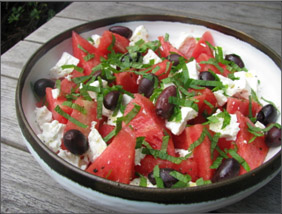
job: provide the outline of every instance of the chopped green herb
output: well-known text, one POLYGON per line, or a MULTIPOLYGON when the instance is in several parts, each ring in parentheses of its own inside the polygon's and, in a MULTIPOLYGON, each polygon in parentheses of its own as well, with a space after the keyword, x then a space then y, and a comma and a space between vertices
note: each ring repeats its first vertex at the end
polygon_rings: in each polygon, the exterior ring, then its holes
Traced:
POLYGON ((224 159, 222 156, 218 156, 215 161, 214 161, 210 167, 212 169, 217 169, 220 165, 221 164, 223 159, 224 159))
POLYGON ((206 185, 206 184, 210 184, 213 183, 209 180, 205 180, 201 177, 202 178, 197 179, 195 183, 196 183, 197 186, 206 185))
POLYGON ((250 171, 250 168, 247 162, 238 154, 237 153, 235 150, 231 149, 229 149, 228 152, 233 158, 239 162, 246 171, 250 171))
POLYGON ((167 152, 167 148, 170 136, 169 138, 169 135, 165 135, 164 137, 163 135, 162 142, 161 151, 163 152, 167 152))
POLYGON ((158 165, 156 165, 153 170, 153 175, 156 181, 156 184, 158 188, 164 188, 164 184, 163 181, 160 176, 160 169, 158 165))
POLYGON ((72 117, 61 109, 59 105, 57 105, 54 110, 59 114, 71 122, 78 126, 82 128, 86 128, 89 126, 87 125, 86 125, 80 122, 74 118, 72 117))
POLYGON ((84 107, 79 105, 75 103, 73 103, 70 101, 65 101, 61 104, 67 106, 80 112, 84 114, 85 116, 87 113, 87 112, 84 107))
POLYGON ((81 73, 83 73, 84 69, 75 65, 71 64, 69 65, 62 65, 61 68, 63 69, 67 69, 71 68, 81 73))
POLYGON ((142 107, 134 103, 134 106, 130 112, 125 116, 124 115, 124 119, 123 119, 126 125, 127 124, 128 124, 139 112, 141 108, 142 107))
POLYGON ((204 129, 199 138, 189 146, 188 151, 192 151, 203 142, 206 136, 206 132, 204 130, 207 128, 204 128, 204 129))
POLYGON ((169 35, 170 34, 166 33, 164 39, 164 41, 167 41, 165 42, 169 41, 169 35))
POLYGON ((97 119, 101 119, 102 118, 102 114, 103 102, 103 94, 99 93, 98 95, 97 93, 97 119))

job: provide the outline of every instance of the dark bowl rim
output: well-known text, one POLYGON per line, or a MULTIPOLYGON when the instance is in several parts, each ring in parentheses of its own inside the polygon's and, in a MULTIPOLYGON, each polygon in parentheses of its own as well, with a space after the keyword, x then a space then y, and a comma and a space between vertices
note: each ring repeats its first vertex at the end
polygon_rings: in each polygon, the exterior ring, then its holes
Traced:
POLYGON ((47 165, 61 175, 83 186, 108 195, 138 201, 145 201, 169 204, 186 203, 199 203, 205 201, 216 200, 236 194, 259 184, 268 177, 279 172, 281 168, 281 152, 279 152, 268 161, 257 168, 243 175, 224 181, 207 185, 194 187, 171 189, 164 189, 146 188, 124 184, 112 181, 93 175, 75 167, 59 157, 54 153, 44 144, 38 138, 26 119, 22 106, 21 92, 31 69, 40 58, 53 47, 66 39, 71 38, 72 30, 80 34, 101 27, 118 23, 137 21, 160 21, 179 22, 189 24, 201 25, 237 38, 250 44, 266 54, 280 67, 281 63, 281 59, 278 54, 266 45, 261 42, 242 32, 223 25, 202 20, 183 16, 167 15, 161 15, 157 14, 151 15, 142 15, 129 15, 112 17, 91 21, 66 30, 52 38, 40 47, 29 59, 23 68, 18 81, 16 91, 16 108, 17 118, 22 132, 24 136, 33 149, 47 165))

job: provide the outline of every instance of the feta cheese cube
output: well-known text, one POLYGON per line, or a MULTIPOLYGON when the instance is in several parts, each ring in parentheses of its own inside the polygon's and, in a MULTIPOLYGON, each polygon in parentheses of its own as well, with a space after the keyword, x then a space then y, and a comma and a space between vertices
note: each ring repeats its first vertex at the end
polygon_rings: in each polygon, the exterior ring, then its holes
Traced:
POLYGON ((156 64, 162 62, 161 58, 151 49, 150 50, 149 48, 147 53, 143 58, 143 64, 149 64, 150 62, 150 60, 154 60, 154 64, 156 64))
POLYGON ((79 62, 79 59, 78 59, 66 52, 64 52, 59 60, 54 67, 53 66, 50 70, 51 77, 55 78, 56 79, 60 79, 58 78, 64 77, 71 73, 73 70, 73 68, 70 68, 62 69, 63 64, 64 65, 73 65, 77 66, 79 62))
MULTIPOLYGON (((237 118, 236 114, 230 114, 231 118, 229 126, 228 124, 223 130, 222 127, 224 119, 225 118, 219 117, 218 118, 219 121, 215 123, 210 123, 209 126, 210 130, 220 134, 222 138, 226 138, 226 140, 236 140, 237 136, 238 133, 240 129, 239 127, 239 123, 237 122, 237 118)), ((219 109, 212 115, 215 116, 221 112, 219 109)))
POLYGON ((256 121, 254 125, 259 128, 262 129, 266 128, 265 127, 265 125, 258 121, 256 121))
POLYGON ((146 42, 148 42, 148 39, 149 35, 147 30, 144 25, 141 25, 137 27, 136 28, 133 33, 130 39, 131 43, 130 45, 135 45, 133 44, 137 42, 141 39, 145 41, 146 42))
POLYGON ((181 107, 181 113, 182 117, 181 121, 177 122, 173 121, 165 121, 166 128, 168 128, 172 133, 176 135, 180 135, 182 133, 186 126, 188 120, 190 120, 198 116, 198 112, 193 109, 194 108, 188 107, 181 107))
POLYGON ((251 88, 246 78, 241 77, 239 80, 234 80, 234 86, 227 89, 227 94, 230 94, 230 96, 241 98, 248 99, 251 94, 251 88))
POLYGON ((128 105, 133 98, 130 96, 126 94, 123 94, 122 104, 124 105, 128 105))
POLYGON ((72 153, 67 150, 64 150, 60 149, 58 153, 59 158, 60 157, 71 164, 83 170, 85 170, 86 169, 89 162, 86 156, 85 155, 83 159, 81 159, 81 156, 72 154, 72 153))
POLYGON ((242 79, 246 80, 246 81, 250 87, 250 88, 254 90, 253 91, 257 93, 258 89, 258 78, 254 71, 247 71, 249 72, 242 71, 238 71, 240 72, 236 72, 235 71, 234 76, 239 78, 242 79))
POLYGON ((108 118, 107 124, 111 125, 116 126, 116 121, 118 117, 122 117, 123 115, 121 111, 118 111, 117 115, 115 116, 114 116, 111 114, 108 118))
POLYGON ((38 134, 38 136, 43 142, 45 144, 55 153, 59 151, 61 144, 61 140, 63 137, 63 132, 66 125, 64 124, 59 123, 57 120, 53 120, 53 121, 49 123, 45 123, 41 126, 42 128, 42 133, 40 134, 38 134))
POLYGON ((97 34, 95 34, 90 37, 92 38, 94 47, 98 48, 98 47, 100 43, 101 36, 97 34))
POLYGON ((140 161, 141 163, 141 161, 146 155, 142 153, 142 148, 137 148, 139 149, 135 149, 135 167, 137 165, 141 165, 140 161))
POLYGON ((199 73, 200 67, 198 63, 197 63, 195 59, 194 60, 186 64, 189 74, 189 77, 193 79, 199 79, 199 73))
POLYGON ((57 99, 60 93, 60 90, 57 88, 51 90, 52 94, 52 97, 55 99, 57 99))
POLYGON ((92 162, 103 153, 103 151, 107 148, 107 144, 104 141, 102 137, 98 131, 95 127, 96 123, 95 121, 92 121, 91 126, 91 130, 88 136, 89 149, 88 150, 85 154, 89 159, 92 162))
POLYGON ((37 124, 38 124, 42 131, 42 126, 44 123, 48 123, 51 122, 52 118, 52 113, 48 110, 46 106, 43 106, 39 108, 37 106, 35 109, 35 120, 37 124))
MULTIPOLYGON (((179 154, 179 157, 184 157, 189 154, 193 152, 192 151, 190 152, 189 153, 188 149, 175 149, 175 152, 179 154)), ((190 157, 190 158, 193 157, 193 153, 190 157)))
POLYGON ((227 99, 227 96, 225 96, 223 90, 219 90, 214 92, 213 92, 216 98, 217 102, 219 105, 219 106, 223 106, 227 101, 228 97, 227 99))

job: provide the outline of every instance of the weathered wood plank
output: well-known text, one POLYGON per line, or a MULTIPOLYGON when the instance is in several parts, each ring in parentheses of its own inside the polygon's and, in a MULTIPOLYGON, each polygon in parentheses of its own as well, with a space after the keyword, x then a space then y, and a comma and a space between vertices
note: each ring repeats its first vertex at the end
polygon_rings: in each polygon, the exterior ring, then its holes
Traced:
POLYGON ((28 60, 41 45, 37 43, 25 41, 20 41, 14 46, 6 52, 1 57, 1 75, 9 76, 10 77, 14 78, 18 78, 23 67, 28 60))
POLYGON ((1 143, 1 213, 80 213, 109 213, 110 211, 106 209, 104 210, 97 208, 86 201, 65 190, 47 174, 42 170, 40 166, 28 152, 21 151, 19 150, 1 143))
POLYGON ((17 80, 1 76, 1 141, 3 141, 13 146, 27 151, 27 149, 23 141, 22 140, 21 132, 17 121, 15 103, 15 95, 17 80))
POLYGON ((86 22, 85 20, 73 19, 70 17, 68 18, 54 17, 31 34, 24 39, 24 40, 29 41, 33 41, 41 43, 44 43, 51 39, 53 37, 65 31, 66 30, 78 25, 82 24, 86 22))

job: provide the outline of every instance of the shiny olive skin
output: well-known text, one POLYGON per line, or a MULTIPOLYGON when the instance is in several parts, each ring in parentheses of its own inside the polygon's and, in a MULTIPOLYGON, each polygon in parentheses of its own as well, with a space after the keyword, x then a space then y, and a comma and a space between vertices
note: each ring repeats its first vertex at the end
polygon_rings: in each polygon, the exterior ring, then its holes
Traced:
POLYGON ((46 94, 46 89, 47 87, 54 88, 55 84, 55 82, 49 79, 42 78, 42 79, 37 80, 34 84, 34 92, 39 96, 37 97, 43 98, 46 94))
POLYGON ((127 27, 123 26, 113 26, 109 28, 109 30, 110 32, 118 34, 128 39, 132 36, 132 30, 127 27))
POLYGON ((120 92, 118 91, 113 91, 109 92, 105 97, 104 96, 103 103, 105 107, 106 108, 113 111, 116 107, 118 103, 119 95, 120 97, 120 92))
MULTIPOLYGON (((163 181, 164 185, 165 188, 169 188, 173 185, 178 182, 178 179, 177 179, 169 174, 171 172, 176 170, 169 168, 160 168, 160 177, 163 181)), ((153 171, 149 173, 148 176, 149 181, 154 185, 156 185, 156 181, 153 174, 153 171)))
MULTIPOLYGON (((207 71, 202 71, 204 72, 200 72, 199 77, 200 80, 210 81, 214 81, 216 80, 214 76, 213 76, 211 72, 207 71)), ((212 86, 204 86, 212 90, 214 87, 212 86)))
POLYGON ((241 68, 245 67, 245 66, 241 58, 239 58, 241 57, 235 54, 230 54, 225 56, 225 60, 234 62, 236 64, 241 68))
POLYGON ((176 87, 173 85, 164 89, 160 95, 159 96, 157 100, 155 105, 156 109, 156 114, 160 117, 164 119, 169 119, 173 111, 174 105, 170 103, 169 102, 169 97, 174 96, 176 96, 176 87))
POLYGON ((75 129, 71 129, 66 132, 63 137, 63 142, 66 148, 72 153, 76 155, 81 155, 85 153, 88 150, 89 146, 87 138, 84 135, 81 131, 75 129))
POLYGON ((129 57, 129 62, 139 62, 139 61, 141 58, 142 54, 139 52, 135 52, 131 54, 128 52, 122 56, 120 60, 121 62, 125 62, 125 58, 128 57, 129 57))
POLYGON ((172 54, 168 56, 167 59, 173 63, 173 66, 177 66, 180 62, 179 59, 181 56, 177 54, 172 54))
POLYGON ((239 175, 240 167, 240 165, 238 161, 233 158, 227 158, 229 159, 224 159, 221 164, 217 169, 214 174, 212 178, 212 182, 218 182, 235 177, 239 175))
POLYGON ((277 111, 273 105, 271 104, 267 104, 269 105, 265 105, 258 113, 256 117, 257 121, 261 122, 262 123, 266 126, 271 123, 275 122, 277 117, 277 111))
POLYGON ((139 85, 138 86, 138 93, 143 94, 144 94, 145 97, 149 98, 152 94, 154 90, 155 79, 158 77, 153 74, 151 74, 151 79, 150 79, 143 77, 140 81, 139 85))
POLYGON ((266 133, 265 138, 265 142, 268 147, 276 147, 281 146, 281 128, 273 127, 266 133))

